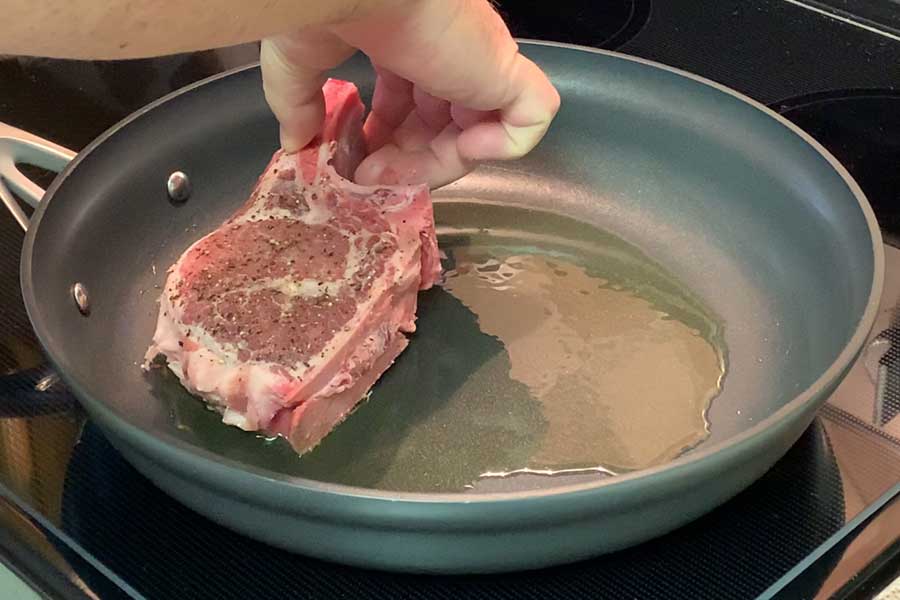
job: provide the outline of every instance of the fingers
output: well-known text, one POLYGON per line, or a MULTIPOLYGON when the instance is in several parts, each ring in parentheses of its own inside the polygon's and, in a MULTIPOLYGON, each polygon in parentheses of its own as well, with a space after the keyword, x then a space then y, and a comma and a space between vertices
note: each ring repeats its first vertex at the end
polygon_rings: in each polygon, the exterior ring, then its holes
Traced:
POLYGON ((413 84, 391 72, 376 66, 376 83, 373 95, 371 111, 365 122, 364 129, 369 152, 374 152, 388 142, 396 128, 402 124, 414 106, 413 91, 413 84))
POLYGON ((457 145, 460 129, 452 123, 450 103, 423 91, 390 71, 376 66, 377 77, 371 112, 367 118, 364 129, 370 156, 362 162, 355 175, 356 182, 368 184, 417 183, 426 182, 433 187, 447 183, 465 174, 471 168, 458 152, 457 145))
POLYGON ((544 136, 560 106, 559 94, 536 65, 523 56, 518 55, 512 67, 510 102, 489 118, 481 114, 480 123, 467 125, 459 140, 459 150, 462 155, 471 160, 510 159, 520 158, 532 150, 544 136))
POLYGON ((477 123, 489 120, 496 120, 500 117, 497 111, 482 111, 471 109, 456 104, 451 107, 451 116, 454 122, 462 129, 466 129, 473 126, 477 123))
POLYGON ((448 102, 433 97, 416 89, 413 93, 414 105, 404 121, 395 129, 391 137, 392 141, 405 151, 409 151, 422 149, 450 123, 450 107, 448 102))
POLYGON ((530 151, 542 138, 559 108, 559 95, 542 71, 518 52, 518 48, 502 20, 486 0, 421 0, 400 12, 387 11, 369 19, 333 26, 332 31, 370 56, 374 62, 415 84, 422 92, 471 110, 491 113, 493 118, 484 123, 485 115, 466 114, 462 120, 479 123, 467 127, 459 138, 460 152, 465 159, 508 159, 520 157, 530 151))
POLYGON ((304 147, 321 129, 325 109, 322 88, 326 79, 325 72, 341 63, 352 55, 354 49, 333 34, 323 29, 306 29, 301 32, 264 39, 261 43, 260 58, 265 98, 281 126, 281 144, 285 151, 292 152, 304 147))
POLYGON ((416 113, 426 126, 436 132, 441 130, 451 121, 451 106, 449 102, 431 95, 426 92, 420 87, 416 86, 413 91, 413 95, 416 113))
POLYGON ((365 159, 358 167, 354 176, 357 182, 365 185, 380 184, 417 183, 426 183, 432 188, 440 187, 455 180, 464 175, 472 169, 472 163, 461 156, 458 150, 458 141, 461 129, 451 121, 434 137, 423 146, 404 150, 392 143, 386 144, 365 159))
POLYGON ((487 0, 419 0, 410 3, 404 2, 357 19, 262 41, 261 60, 266 98, 280 123, 283 148, 291 152, 303 147, 319 132, 324 114, 322 91, 326 71, 347 59, 356 47, 365 52, 378 67, 372 109, 363 127, 370 155, 359 167, 356 178, 362 183, 427 181, 433 188, 449 182, 470 171, 475 160, 516 159, 531 151, 543 137, 559 108, 559 95, 541 70, 521 54, 505 25, 487 0))
POLYGON ((376 66, 376 83, 372 103, 372 107, 365 124, 365 131, 369 152, 373 152, 380 148, 391 139, 403 146, 423 146, 450 122, 450 104, 444 100, 436 98, 417 88, 410 82, 383 68, 376 66))

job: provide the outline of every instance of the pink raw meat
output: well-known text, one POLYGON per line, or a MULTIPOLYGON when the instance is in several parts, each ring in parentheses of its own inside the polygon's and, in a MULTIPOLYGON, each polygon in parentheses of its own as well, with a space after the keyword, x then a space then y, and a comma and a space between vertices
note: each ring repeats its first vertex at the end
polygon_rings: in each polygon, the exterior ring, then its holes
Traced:
POLYGON ((361 129, 364 108, 354 84, 330 79, 325 85, 326 117, 322 135, 296 154, 275 153, 248 201, 221 226, 190 246, 169 270, 146 367, 160 354, 185 387, 223 415, 223 422, 248 430, 283 435, 300 454, 312 448, 347 415, 408 344, 405 334, 414 331, 418 291, 431 287, 439 279, 440 267, 430 195, 426 185, 364 187, 346 180, 366 153, 361 129))

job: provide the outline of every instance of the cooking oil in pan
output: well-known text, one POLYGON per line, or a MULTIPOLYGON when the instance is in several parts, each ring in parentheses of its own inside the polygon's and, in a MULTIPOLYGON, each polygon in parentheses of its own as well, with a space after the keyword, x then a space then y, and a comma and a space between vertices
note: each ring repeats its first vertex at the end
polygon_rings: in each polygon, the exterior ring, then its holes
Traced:
POLYGON ((444 284, 420 295, 417 330, 406 349, 373 389, 370 397, 313 451, 298 458, 283 440, 267 441, 225 425, 182 391, 175 407, 178 432, 215 451, 252 464, 318 480, 387 490, 477 493, 481 490, 544 487, 587 478, 605 477, 665 463, 708 437, 707 411, 722 382, 727 362, 722 327, 717 318, 682 284, 627 242, 584 223, 549 212, 479 202, 440 202, 435 206, 440 246, 446 254, 444 284))
POLYGON ((700 330, 676 319, 665 307, 619 283, 593 276, 573 258, 544 254, 500 253, 497 249, 480 246, 477 239, 450 251, 458 266, 449 273, 445 288, 477 315, 480 330, 504 343, 508 372, 500 375, 522 384, 539 406, 545 422, 533 452, 524 464, 482 473, 483 478, 522 474, 543 475, 596 472, 610 474, 644 468, 670 460, 708 436, 707 408, 719 389, 723 373, 723 357, 716 345, 703 337, 700 330))

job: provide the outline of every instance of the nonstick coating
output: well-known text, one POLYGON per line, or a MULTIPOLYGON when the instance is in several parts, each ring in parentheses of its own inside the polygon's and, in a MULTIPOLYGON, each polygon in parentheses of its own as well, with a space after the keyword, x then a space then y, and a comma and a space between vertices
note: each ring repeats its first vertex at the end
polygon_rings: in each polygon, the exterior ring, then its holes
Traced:
MULTIPOLYGON (((198 511, 230 527, 279 546, 353 564, 421 571, 492 571, 541 566, 617 549, 661 534, 710 510, 764 473, 800 435, 856 357, 873 322, 882 280, 883 259, 880 235, 867 202, 842 167, 816 143, 782 119, 730 91, 679 72, 615 54, 544 43, 522 43, 522 50, 549 73, 564 99, 559 116, 539 148, 523 160, 485 167, 435 194, 437 212, 442 198, 479 198, 550 208, 598 225, 635 244, 687 284, 724 320, 730 372, 711 412, 712 439, 669 465, 610 480, 477 496, 393 493, 314 482, 242 465, 175 438, 167 404, 154 396, 138 366, 152 334, 164 271, 194 239, 217 225, 244 200, 278 144, 277 126, 264 101, 258 68, 242 69, 171 95, 106 133, 75 159, 48 191, 26 237, 22 277, 25 302, 39 338, 71 387, 120 451, 159 486, 198 511), (170 203, 164 186, 169 172, 186 171, 193 184, 193 195, 185 204, 170 203), (75 281, 85 284, 93 301, 89 317, 80 316, 69 291, 75 281)), ((366 60, 356 57, 333 75, 357 82, 366 100, 371 97, 372 71, 366 60)))

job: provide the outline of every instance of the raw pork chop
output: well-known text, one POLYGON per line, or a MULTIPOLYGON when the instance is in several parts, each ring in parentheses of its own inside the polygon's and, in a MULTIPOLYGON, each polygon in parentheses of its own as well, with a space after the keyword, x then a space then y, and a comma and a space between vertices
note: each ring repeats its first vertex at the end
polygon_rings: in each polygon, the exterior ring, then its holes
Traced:
POLYGON ((160 353, 184 386, 222 414, 225 423, 249 430, 285 436, 300 454, 312 448, 348 414, 407 345, 406 333, 414 332, 418 291, 431 287, 439 278, 440 266, 429 191, 426 185, 366 187, 355 184, 341 176, 351 174, 365 153, 361 127, 364 108, 354 84, 330 79, 325 85, 326 117, 322 135, 297 154, 275 153, 247 202, 222 225, 189 247, 168 272, 153 340, 147 354, 147 367, 160 353))

